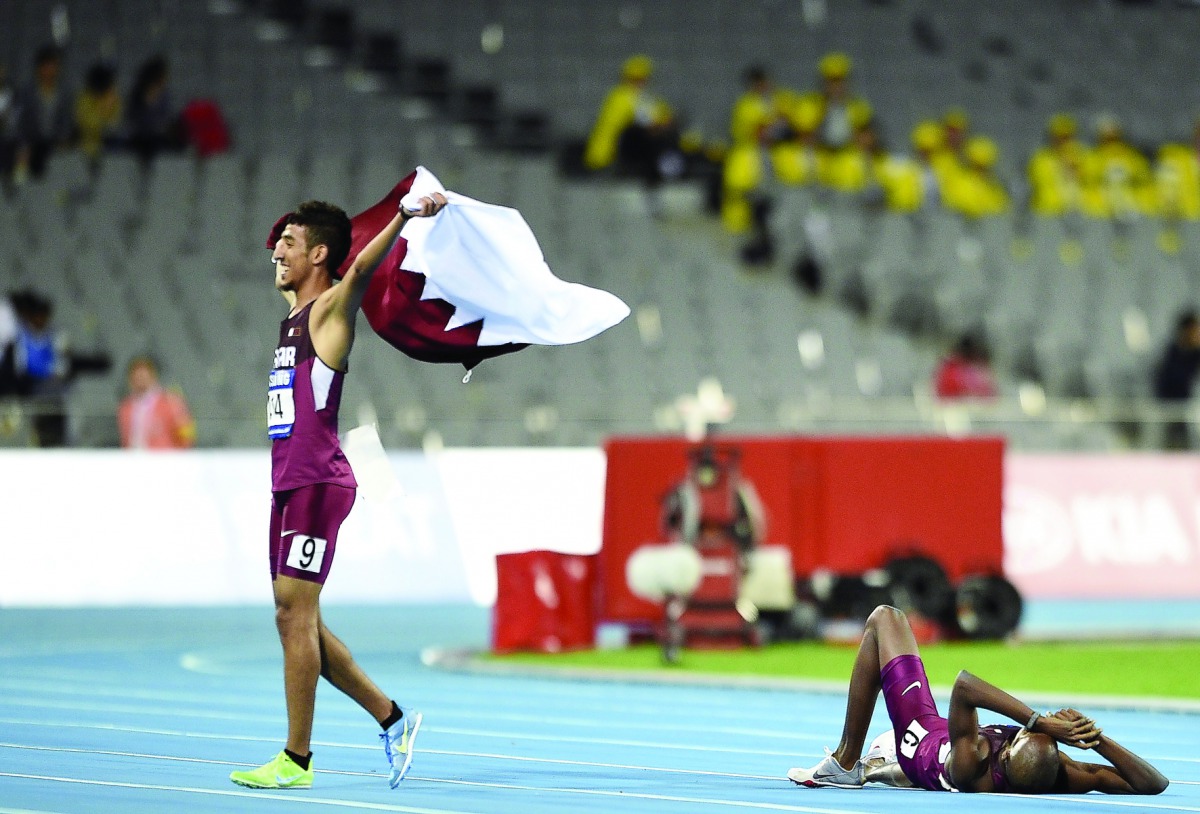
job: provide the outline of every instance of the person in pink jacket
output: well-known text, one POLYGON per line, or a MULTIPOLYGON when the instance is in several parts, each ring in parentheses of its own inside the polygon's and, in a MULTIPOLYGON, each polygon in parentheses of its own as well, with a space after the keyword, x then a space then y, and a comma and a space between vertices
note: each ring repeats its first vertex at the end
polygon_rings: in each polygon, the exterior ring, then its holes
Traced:
POLYGON ((194 421, 182 394, 160 386, 157 364, 149 356, 138 356, 131 360, 127 368, 128 394, 122 401, 118 410, 118 422, 122 447, 136 449, 182 449, 194 446, 196 433, 194 421))

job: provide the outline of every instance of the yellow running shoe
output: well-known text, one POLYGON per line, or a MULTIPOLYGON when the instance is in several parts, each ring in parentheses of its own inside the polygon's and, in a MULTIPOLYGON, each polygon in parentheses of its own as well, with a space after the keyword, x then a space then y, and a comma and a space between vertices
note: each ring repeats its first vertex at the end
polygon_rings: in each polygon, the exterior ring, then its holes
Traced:
POLYGON ((269 762, 252 770, 231 772, 230 777, 232 782, 247 787, 261 789, 278 789, 311 788, 314 774, 311 762, 308 769, 302 769, 282 750, 269 762))

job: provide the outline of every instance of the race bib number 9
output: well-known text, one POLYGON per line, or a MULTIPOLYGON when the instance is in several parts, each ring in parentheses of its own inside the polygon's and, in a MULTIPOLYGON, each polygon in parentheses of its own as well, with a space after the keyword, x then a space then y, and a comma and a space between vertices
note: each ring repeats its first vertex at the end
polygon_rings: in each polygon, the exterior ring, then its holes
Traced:
POLYGON ((292 433, 295 420, 295 405, 293 393, 293 385, 295 373, 295 368, 272 370, 270 375, 267 402, 267 418, 268 436, 272 439, 288 438, 292 433))
POLYGON ((327 545, 326 539, 312 537, 297 533, 292 538, 286 563, 289 567, 313 573, 319 573, 322 567, 327 545))
POLYGON ((911 760, 915 755, 917 748, 929 732, 914 719, 903 734, 899 744, 899 751, 905 757, 911 760))

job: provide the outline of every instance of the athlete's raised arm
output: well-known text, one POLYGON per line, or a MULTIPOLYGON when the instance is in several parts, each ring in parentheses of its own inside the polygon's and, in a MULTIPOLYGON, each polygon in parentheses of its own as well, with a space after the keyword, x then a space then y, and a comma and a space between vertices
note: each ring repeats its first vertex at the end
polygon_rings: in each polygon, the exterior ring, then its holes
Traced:
POLYGON ((401 208, 387 225, 369 241, 354 259, 341 281, 324 292, 315 303, 310 320, 310 327, 314 344, 321 358, 333 368, 343 370, 353 343, 355 319, 373 274, 389 251, 409 218, 434 216, 446 205, 446 196, 436 192, 419 200, 419 209, 412 211, 401 208))

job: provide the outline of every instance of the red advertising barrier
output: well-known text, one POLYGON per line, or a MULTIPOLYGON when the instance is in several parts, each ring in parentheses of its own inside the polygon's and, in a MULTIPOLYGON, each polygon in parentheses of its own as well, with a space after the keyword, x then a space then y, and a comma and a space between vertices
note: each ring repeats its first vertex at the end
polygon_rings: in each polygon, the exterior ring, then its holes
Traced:
POLYGON ((531 552, 497 555, 497 599, 493 612, 492 646, 495 653, 528 650, 552 652, 593 647, 596 623, 594 605, 595 557, 566 554, 548 551, 531 552))
MULTIPOLYGON (((766 515, 766 543, 787 545, 791 549, 794 573, 803 577, 822 567, 839 573, 858 573, 883 565, 894 555, 920 553, 938 559, 953 581, 972 573, 1001 573, 1003 565, 1001 518, 1003 471, 1003 439, 995 438, 950 439, 915 437, 720 437, 711 443, 740 451, 740 474, 754 486, 766 515)), ((655 623, 661 615, 661 608, 632 594, 626 583, 625 564, 639 546, 666 541, 660 521, 661 501, 686 475, 690 453, 702 446, 679 438, 613 438, 606 443, 607 466, 602 549, 598 561, 598 615, 604 621, 655 623)))
POLYGON ((1066 456, 1014 455, 1007 462, 1004 511, 1005 573, 1024 595, 1049 598, 1200 598, 1200 457, 1180 455, 1066 456))

